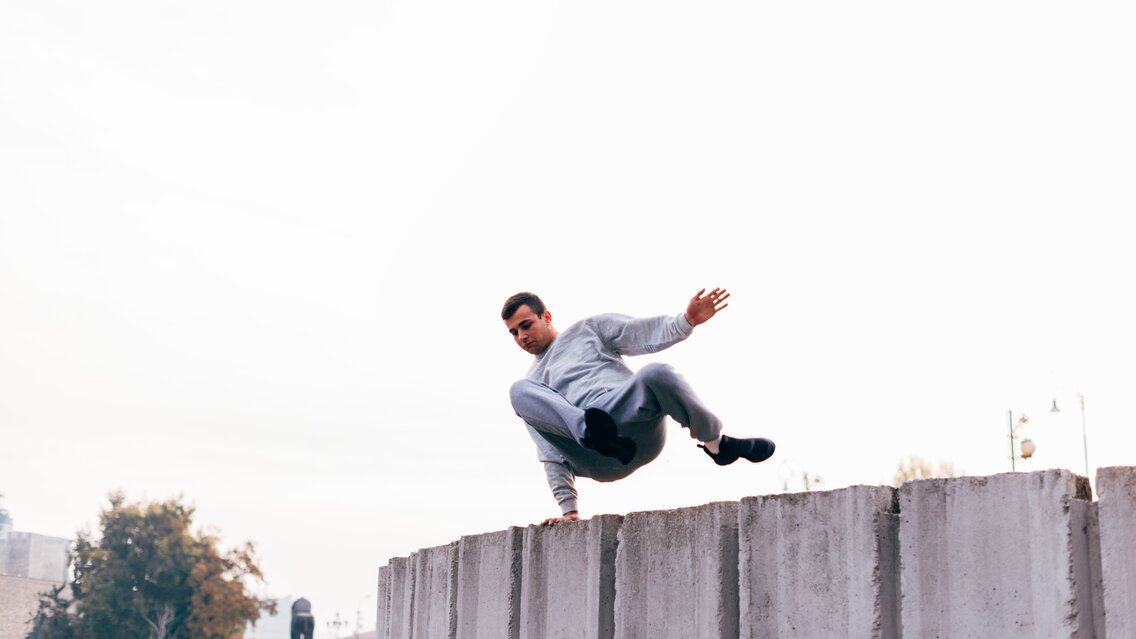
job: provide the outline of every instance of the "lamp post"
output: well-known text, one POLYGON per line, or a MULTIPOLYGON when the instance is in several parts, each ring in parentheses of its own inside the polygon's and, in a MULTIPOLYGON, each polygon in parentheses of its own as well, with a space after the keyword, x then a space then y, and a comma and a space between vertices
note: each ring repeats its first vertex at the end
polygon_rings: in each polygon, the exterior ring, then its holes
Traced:
MULTIPOLYGON (((1084 398, 1082 394, 1078 392, 1077 396, 1080 408, 1082 421, 1083 450, 1085 469, 1085 477, 1089 477, 1089 466, 1087 450, 1087 432, 1085 414, 1085 407, 1084 398)), ((1061 412, 1058 407, 1056 398, 1054 398, 1051 412, 1056 413, 1061 412)))

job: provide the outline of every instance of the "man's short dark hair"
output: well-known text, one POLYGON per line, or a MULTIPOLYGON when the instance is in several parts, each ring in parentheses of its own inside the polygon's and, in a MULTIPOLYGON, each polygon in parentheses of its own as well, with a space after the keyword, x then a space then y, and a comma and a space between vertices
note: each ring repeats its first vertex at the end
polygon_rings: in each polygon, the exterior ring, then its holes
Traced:
POLYGON ((501 318, 506 321, 513 316, 520 306, 526 305, 538 316, 542 316, 546 309, 542 300, 536 295, 530 292, 520 292, 508 298, 505 303, 502 310, 501 318))

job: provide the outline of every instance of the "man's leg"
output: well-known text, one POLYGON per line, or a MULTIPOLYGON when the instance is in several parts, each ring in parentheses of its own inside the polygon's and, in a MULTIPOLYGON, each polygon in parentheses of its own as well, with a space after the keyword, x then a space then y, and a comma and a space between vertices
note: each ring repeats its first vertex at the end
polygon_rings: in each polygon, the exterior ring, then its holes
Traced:
MULTIPOLYGON (((775 450, 774 442, 764 438, 734 438, 723 435, 720 420, 702 403, 686 380, 668 365, 654 363, 645 366, 623 386, 604 395, 590 409, 599 409, 610 414, 615 423, 620 425, 643 421, 662 415, 669 416, 681 425, 689 429, 691 437, 703 442, 705 451, 717 465, 729 465, 741 457, 755 463, 769 458, 775 450)), ((659 420, 658 427, 663 429, 663 421, 659 420)))
POLYGON ((617 424, 647 421, 664 415, 669 416, 681 425, 689 429, 691 437, 703 442, 714 441, 721 435, 721 421, 699 399, 690 384, 669 365, 658 363, 653 363, 645 366, 621 387, 613 390, 602 396, 592 407, 608 412, 617 424))
POLYGON ((523 379, 513 384, 510 390, 511 403, 516 414, 539 431, 560 437, 573 439, 579 443, 585 434, 584 410, 573 405, 559 393, 547 385, 528 379, 523 379))
POLYGON ((630 464, 638 448, 632 439, 619 435, 615 424, 606 413, 590 409, 586 411, 573 405, 559 393, 545 384, 525 379, 514 383, 510 390, 510 397, 515 413, 539 432, 561 438, 571 438, 585 448, 592 449, 605 456, 617 458, 624 465, 630 464))

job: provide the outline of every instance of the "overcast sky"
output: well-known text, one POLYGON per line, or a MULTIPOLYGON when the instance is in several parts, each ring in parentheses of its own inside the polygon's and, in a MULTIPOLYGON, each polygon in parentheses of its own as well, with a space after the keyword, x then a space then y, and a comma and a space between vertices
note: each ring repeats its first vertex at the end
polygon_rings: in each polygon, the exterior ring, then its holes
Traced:
POLYGON ((530 440, 508 405, 507 388, 530 364, 498 319, 501 302, 521 289, 544 296, 559 329, 593 313, 677 314, 700 287, 730 289, 730 308, 667 352, 629 362, 667 361, 684 374, 733 434, 771 436, 780 448, 769 463, 718 468, 675 425, 660 459, 615 485, 579 481, 583 515, 696 505, 803 487, 802 473, 821 476, 825 488, 889 482, 900 460, 914 453, 978 475, 1009 471, 1008 411, 1027 413, 1038 454, 1018 469, 1085 468, 1078 394, 1084 395, 1090 467, 1136 464, 1136 304, 1133 293, 1136 150, 1136 11, 1130 3, 998 2, 204 2, 1 0, 0 5, 0 491, 18 529, 66 537, 96 522, 111 490, 139 500, 184 496, 225 543, 257 542, 270 595, 310 598, 324 639, 334 614, 373 628, 376 572, 391 556, 558 514, 530 440))

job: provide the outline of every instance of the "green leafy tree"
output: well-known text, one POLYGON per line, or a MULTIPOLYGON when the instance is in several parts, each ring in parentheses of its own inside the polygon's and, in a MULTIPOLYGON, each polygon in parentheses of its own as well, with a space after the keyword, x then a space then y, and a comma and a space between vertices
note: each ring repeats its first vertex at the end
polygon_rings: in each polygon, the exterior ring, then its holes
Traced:
POLYGON ((110 508, 100 514, 101 536, 97 539, 87 532, 80 532, 71 554, 74 573, 68 598, 62 588, 43 597, 29 639, 230 639, 259 616, 261 610, 275 611, 275 603, 259 600, 247 591, 246 581, 262 579, 251 542, 228 552, 219 551, 216 537, 190 531, 194 509, 176 500, 146 503, 127 503, 121 493, 110 496, 110 508))

